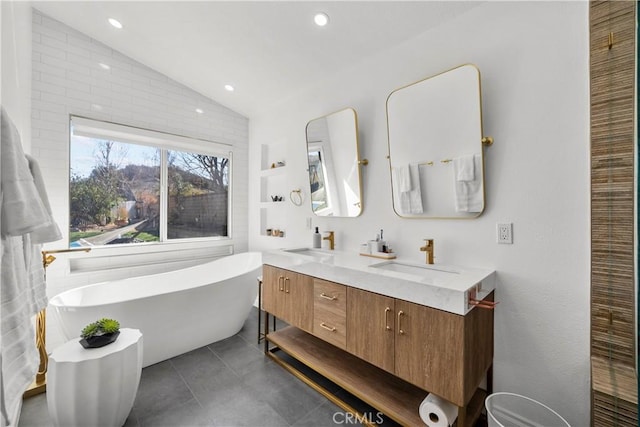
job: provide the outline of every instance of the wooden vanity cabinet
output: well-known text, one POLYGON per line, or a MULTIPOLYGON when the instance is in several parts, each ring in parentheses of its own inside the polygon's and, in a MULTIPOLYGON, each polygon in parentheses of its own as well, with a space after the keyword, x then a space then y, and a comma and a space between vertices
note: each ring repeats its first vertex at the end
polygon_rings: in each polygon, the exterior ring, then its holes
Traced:
POLYGON ((293 326, 295 326, 307 332, 313 332, 313 278, 299 273, 266 265, 263 265, 263 309, 293 326))
MULTIPOLYGON (((267 335, 268 340, 291 355, 307 361, 313 369, 345 388, 354 391, 358 397, 408 425, 419 424, 418 406, 428 391, 459 406, 458 425, 469 426, 479 416, 486 393, 478 388, 486 377, 491 390, 491 375, 487 376, 493 360, 493 310, 476 308, 463 316, 271 266, 263 265, 263 310, 284 320, 294 327, 276 331, 267 335), (402 398, 392 399, 383 391, 388 389, 402 398), (304 335, 297 328, 309 333, 304 335)), ((485 300, 494 301, 492 292, 485 300)))

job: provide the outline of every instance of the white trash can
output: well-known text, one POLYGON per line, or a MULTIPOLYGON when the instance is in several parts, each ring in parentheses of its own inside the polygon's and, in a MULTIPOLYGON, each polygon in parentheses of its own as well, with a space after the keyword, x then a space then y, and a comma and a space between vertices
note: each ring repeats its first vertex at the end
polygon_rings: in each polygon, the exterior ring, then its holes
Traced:
POLYGON ((485 401, 485 407, 487 411, 488 427, 570 427, 569 423, 561 416, 556 412, 547 406, 530 398, 513 393, 503 392, 490 394, 485 401))

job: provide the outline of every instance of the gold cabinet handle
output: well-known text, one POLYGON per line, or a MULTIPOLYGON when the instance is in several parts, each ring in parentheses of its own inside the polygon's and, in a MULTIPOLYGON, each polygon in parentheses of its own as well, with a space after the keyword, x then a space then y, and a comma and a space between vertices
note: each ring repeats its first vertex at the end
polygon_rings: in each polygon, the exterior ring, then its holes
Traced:
POLYGON ((388 316, 391 311, 392 310, 388 307, 386 307, 385 310, 385 328, 387 331, 391 330, 391 329, 390 325, 389 327, 388 316))
POLYGON ((401 335, 405 333, 401 326, 401 318, 404 314, 404 313, 401 309, 398 313, 398 331, 401 335))
POLYGON ((286 277, 284 278, 285 286, 285 293, 290 293, 290 278, 286 277))
POLYGON ((278 280, 279 291, 284 291, 284 276, 280 276, 279 275, 278 280))
POLYGON ((335 332, 337 328, 329 326, 323 322, 321 322, 320 325, 323 328, 331 332, 335 332))
POLYGON ((335 296, 330 296, 324 293, 324 292, 320 294, 321 299, 322 298, 327 299, 332 301, 337 299, 337 297, 335 296))

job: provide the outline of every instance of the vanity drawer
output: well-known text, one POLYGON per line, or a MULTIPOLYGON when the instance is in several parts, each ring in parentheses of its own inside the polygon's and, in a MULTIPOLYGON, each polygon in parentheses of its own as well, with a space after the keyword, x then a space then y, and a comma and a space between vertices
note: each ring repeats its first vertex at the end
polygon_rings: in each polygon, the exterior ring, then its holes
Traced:
POLYGON ((314 309, 323 308, 334 312, 338 315, 344 316, 346 311, 346 286, 339 284, 318 279, 314 279, 314 309))
POLYGON ((320 338, 342 349, 346 349, 346 286, 318 279, 314 279, 314 312, 313 333, 320 338))
POLYGON ((344 314, 340 315, 336 315, 336 313, 323 307, 324 308, 314 308, 314 315, 313 334, 322 339, 342 349, 346 349, 346 317, 344 314))

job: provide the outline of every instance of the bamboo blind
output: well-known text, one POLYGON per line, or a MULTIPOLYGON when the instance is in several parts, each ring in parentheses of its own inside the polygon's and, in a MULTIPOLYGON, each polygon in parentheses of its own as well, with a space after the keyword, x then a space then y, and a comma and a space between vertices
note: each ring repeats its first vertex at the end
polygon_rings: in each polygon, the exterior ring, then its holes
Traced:
POLYGON ((591 109, 591 298, 592 424, 596 426, 638 426, 636 360, 636 350, 634 253, 634 181, 635 133, 636 1, 591 1, 590 6, 590 69, 591 109))

